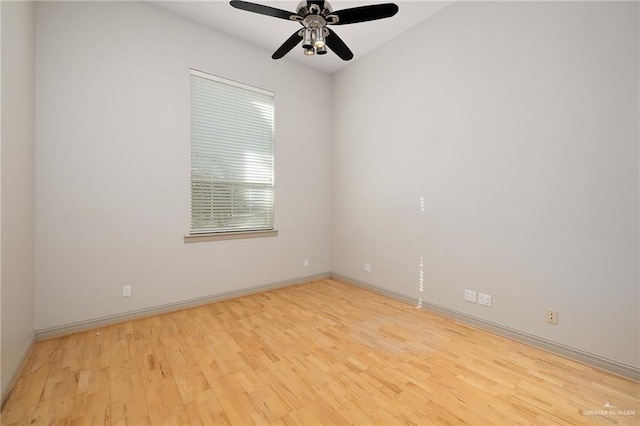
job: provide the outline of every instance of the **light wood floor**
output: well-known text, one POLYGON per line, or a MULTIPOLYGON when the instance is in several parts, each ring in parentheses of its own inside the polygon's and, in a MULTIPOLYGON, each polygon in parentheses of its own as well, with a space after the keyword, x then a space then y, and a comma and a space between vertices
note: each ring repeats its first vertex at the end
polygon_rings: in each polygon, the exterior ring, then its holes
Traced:
POLYGON ((38 343, 2 413, 1 424, 235 424, 474 424, 640 424, 639 384, 594 369, 430 313, 362 289, 331 280, 324 280, 126 323, 38 343))

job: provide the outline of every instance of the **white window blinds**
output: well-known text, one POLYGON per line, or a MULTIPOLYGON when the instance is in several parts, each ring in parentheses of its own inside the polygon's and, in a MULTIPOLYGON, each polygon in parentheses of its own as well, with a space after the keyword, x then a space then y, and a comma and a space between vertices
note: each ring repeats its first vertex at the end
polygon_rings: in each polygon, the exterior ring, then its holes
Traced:
POLYGON ((221 232, 264 230, 273 229, 274 206, 274 97, 273 93, 216 77, 191 69, 191 235, 221 232))

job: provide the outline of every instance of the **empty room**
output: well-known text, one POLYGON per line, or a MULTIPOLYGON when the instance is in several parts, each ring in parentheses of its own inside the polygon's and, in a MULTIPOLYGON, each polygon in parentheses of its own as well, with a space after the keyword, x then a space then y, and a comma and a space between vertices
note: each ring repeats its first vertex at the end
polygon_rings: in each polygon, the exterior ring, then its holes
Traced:
POLYGON ((0 342, 1 424, 241 425, 256 424, 336 425, 445 424, 640 424, 640 4, 636 1, 275 1, 0 1, 1 29, 0 342))

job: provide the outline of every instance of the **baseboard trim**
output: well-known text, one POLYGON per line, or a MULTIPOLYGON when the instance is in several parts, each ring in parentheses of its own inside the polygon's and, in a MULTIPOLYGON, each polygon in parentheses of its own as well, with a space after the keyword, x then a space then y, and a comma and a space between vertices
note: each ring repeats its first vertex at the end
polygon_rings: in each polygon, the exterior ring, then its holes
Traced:
POLYGON ((331 277, 336 280, 360 287, 405 303, 413 305, 438 314, 520 342, 564 357, 587 365, 640 383, 640 368, 638 368, 551 341, 524 332, 471 316, 467 314, 457 311, 413 297, 392 291, 358 280, 338 274, 332 272, 331 277))
POLYGON ((338 274, 327 272, 323 273, 226 292, 129 312, 35 331, 35 339, 23 352, 13 371, 12 379, 2 389, 2 401, 3 405, 13 387, 35 342, 147 317, 168 313, 221 301, 319 280, 330 278, 354 285, 414 306, 420 306, 424 309, 508 338, 530 345, 634 381, 640 383, 640 368, 625 364, 542 338, 435 304, 396 292, 362 281, 338 274))
POLYGON ((301 277, 293 279, 254 286, 239 290, 235 290, 211 295, 163 305, 84 321, 38 330, 35 333, 35 340, 39 341, 63 336, 98 328, 114 325, 120 323, 152 316, 178 311, 221 301, 277 289, 290 286, 297 285, 319 280, 330 278, 331 274, 328 272, 319 274, 301 277))
POLYGON ((26 363, 33 349, 36 342, 35 336, 33 336, 29 342, 25 346, 16 360, 8 375, 9 379, 1 384, 0 397, 0 410, 3 408, 11 393, 17 384, 20 377, 26 365, 26 363))

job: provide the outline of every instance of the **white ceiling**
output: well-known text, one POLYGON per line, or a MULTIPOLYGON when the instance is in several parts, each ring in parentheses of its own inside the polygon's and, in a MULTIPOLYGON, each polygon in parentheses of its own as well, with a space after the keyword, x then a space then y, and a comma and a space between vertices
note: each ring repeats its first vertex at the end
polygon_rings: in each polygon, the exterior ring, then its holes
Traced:
MULTIPOLYGON (((452 3, 454 1, 395 1, 391 0, 347 1, 334 0, 330 2, 334 10, 339 10, 371 4, 393 2, 399 5, 399 12, 391 18, 367 22, 333 27, 333 29, 354 53, 354 59, 344 62, 332 52, 326 55, 308 57, 304 55, 301 47, 296 47, 281 60, 294 60, 329 73, 333 72, 352 62, 413 26, 423 21, 433 14, 452 3)), ((230 6, 228 0, 200 1, 185 0, 179 1, 160 1, 154 0, 149 3, 220 31, 265 49, 268 57, 292 34, 301 27, 298 23, 236 9, 230 6)), ((293 12, 297 10, 298 1, 280 0, 250 1, 293 12)))

